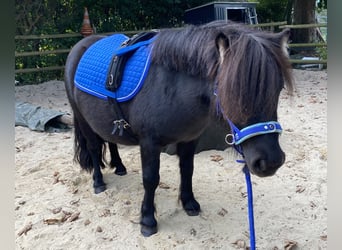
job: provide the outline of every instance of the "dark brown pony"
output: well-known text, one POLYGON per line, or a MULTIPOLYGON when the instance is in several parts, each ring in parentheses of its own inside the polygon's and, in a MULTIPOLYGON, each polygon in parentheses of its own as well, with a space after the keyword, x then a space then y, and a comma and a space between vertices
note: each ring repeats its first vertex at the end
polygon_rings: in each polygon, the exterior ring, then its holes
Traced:
MULTIPOLYGON (((270 121, 277 121, 277 108, 280 91, 285 88, 292 92, 291 70, 286 51, 286 45, 289 35, 289 30, 276 34, 263 32, 240 25, 221 22, 215 22, 200 26, 190 26, 180 29, 162 29, 153 43, 151 66, 142 89, 133 99, 119 104, 123 114, 130 126, 130 134, 125 130, 122 136, 112 133, 114 120, 118 119, 112 103, 88 94, 75 87, 74 79, 77 66, 83 54, 90 46, 104 37, 96 35, 85 38, 78 42, 71 51, 66 62, 65 79, 67 94, 73 111, 75 131, 75 158, 85 170, 93 171, 94 189, 96 194, 106 189, 100 168, 105 166, 103 155, 105 144, 109 144, 111 155, 110 167, 116 167, 116 174, 126 174, 126 169, 121 161, 116 144, 140 145, 143 184, 145 191, 141 209, 141 231, 146 237, 157 232, 157 222, 154 215, 155 211, 154 202, 155 191, 159 183, 160 154, 163 147, 169 144, 176 144, 181 176, 180 189, 180 199, 185 210, 190 215, 198 215, 201 207, 194 197, 192 187, 193 163, 195 149, 198 138, 208 125, 210 120, 225 122, 223 117, 227 117, 240 129, 255 123, 270 121), (217 114, 216 107, 218 99, 222 113, 217 114)), ((286 156, 280 147, 277 132, 253 137, 241 143, 247 166, 251 172, 261 177, 273 175, 284 162, 286 156)))

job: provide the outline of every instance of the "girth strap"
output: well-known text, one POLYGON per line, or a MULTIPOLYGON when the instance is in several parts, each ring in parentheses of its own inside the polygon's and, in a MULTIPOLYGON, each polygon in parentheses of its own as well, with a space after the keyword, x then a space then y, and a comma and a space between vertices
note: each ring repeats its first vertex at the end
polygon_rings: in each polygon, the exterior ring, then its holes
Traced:
POLYGON ((124 115, 120 106, 119 105, 119 104, 114 98, 108 97, 108 101, 113 108, 116 115, 117 119, 113 121, 113 129, 112 133, 113 135, 117 133, 118 133, 119 136, 123 136, 123 132, 125 131, 130 138, 135 142, 138 143, 138 139, 133 132, 129 123, 125 119, 124 115))

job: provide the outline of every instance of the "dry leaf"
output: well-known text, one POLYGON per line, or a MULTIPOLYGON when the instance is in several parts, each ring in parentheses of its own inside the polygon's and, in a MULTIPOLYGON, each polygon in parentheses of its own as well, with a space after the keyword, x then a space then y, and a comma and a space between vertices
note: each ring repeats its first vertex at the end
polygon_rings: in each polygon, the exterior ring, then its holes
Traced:
POLYGON ((74 200, 70 201, 70 204, 73 205, 77 205, 79 203, 80 199, 76 199, 78 200, 74 200))
POLYGON ((229 212, 225 209, 224 208, 220 208, 222 209, 218 212, 218 216, 219 215, 223 217, 229 212))
POLYGON ((197 232, 193 227, 190 231, 190 233, 192 236, 196 236, 197 232))
POLYGON ((60 211, 61 213, 62 207, 58 207, 53 209, 50 211, 54 214, 58 214, 60 211))
POLYGON ((72 194, 76 194, 78 191, 78 189, 76 188, 71 191, 72 194))
POLYGON ((59 182, 60 180, 59 181, 59 176, 54 176, 54 179, 53 184, 55 184, 59 182))
POLYGON ((296 193, 301 193, 305 191, 305 187, 301 186, 302 185, 297 185, 296 189, 296 193))
POLYGON ((245 249, 246 247, 246 242, 244 240, 240 239, 238 241, 237 239, 234 243, 233 241, 234 246, 235 244, 237 248, 241 248, 245 249))
POLYGON ((80 212, 76 212, 72 214, 68 219, 69 223, 70 222, 77 220, 80 214, 80 212))
POLYGON ((30 223, 28 224, 22 229, 18 232, 18 236, 22 236, 20 235, 25 234, 26 235, 28 231, 32 229, 32 222, 28 222, 30 223))
POLYGON ((73 213, 68 211, 63 210, 61 211, 67 216, 69 216, 73 213))
POLYGON ((286 240, 285 243, 284 250, 293 250, 297 249, 297 244, 299 244, 295 241, 291 240, 286 240))
POLYGON ((44 219, 44 224, 51 225, 59 224, 59 223, 63 222, 62 219, 61 217, 61 219, 53 218, 51 219, 44 219))
POLYGON ((211 155, 210 158, 211 156, 211 161, 218 162, 224 159, 223 158, 223 157, 219 155, 211 155))
POLYGON ((131 220, 129 221, 133 224, 140 224, 140 221, 138 220, 131 220))
POLYGON ((159 185, 160 188, 163 189, 171 189, 169 188, 171 187, 166 184, 162 182, 160 182, 159 185))
POLYGON ((91 222, 88 218, 86 221, 85 219, 84 225, 86 226, 90 224, 91 222))
POLYGON ((65 222, 71 215, 72 214, 67 214, 63 213, 63 215, 61 219, 61 222, 65 222))
POLYGON ((27 202, 25 201, 21 201, 17 204, 22 205, 23 205, 27 202))
POLYGON ((310 207, 314 208, 318 206, 312 201, 310 201, 310 207))
POLYGON ((248 195, 248 193, 246 192, 241 192, 241 196, 244 198, 246 198, 248 195))
POLYGON ((111 215, 111 213, 109 209, 104 209, 99 215, 99 217, 106 217, 111 215))
POLYGON ((327 241, 327 237, 329 237, 327 235, 324 235, 320 236, 320 239, 324 241, 327 241))

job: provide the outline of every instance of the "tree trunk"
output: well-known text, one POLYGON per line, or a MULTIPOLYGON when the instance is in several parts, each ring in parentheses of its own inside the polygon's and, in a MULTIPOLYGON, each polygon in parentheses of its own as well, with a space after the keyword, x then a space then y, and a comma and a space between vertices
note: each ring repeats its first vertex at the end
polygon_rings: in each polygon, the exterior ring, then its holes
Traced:
POLYGON ((288 24, 292 24, 292 12, 293 8, 294 0, 288 0, 287 2, 284 18, 285 21, 286 19, 287 23, 288 24))
MULTIPOLYGON (((293 24, 312 24, 316 22, 315 17, 315 0, 294 0, 294 4, 293 8, 294 12, 293 17, 293 24)), ((291 38, 293 43, 307 43, 314 42, 316 37, 315 36, 315 28, 308 28, 304 29, 293 29, 291 38)))

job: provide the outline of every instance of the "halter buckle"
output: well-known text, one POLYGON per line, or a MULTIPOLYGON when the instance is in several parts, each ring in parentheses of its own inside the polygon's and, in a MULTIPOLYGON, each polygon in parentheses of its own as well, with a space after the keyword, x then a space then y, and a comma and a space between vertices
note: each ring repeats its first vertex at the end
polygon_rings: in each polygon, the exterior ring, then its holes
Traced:
POLYGON ((235 143, 235 136, 232 134, 227 134, 225 137, 225 142, 229 145, 234 145, 235 143))

